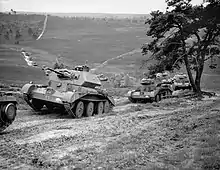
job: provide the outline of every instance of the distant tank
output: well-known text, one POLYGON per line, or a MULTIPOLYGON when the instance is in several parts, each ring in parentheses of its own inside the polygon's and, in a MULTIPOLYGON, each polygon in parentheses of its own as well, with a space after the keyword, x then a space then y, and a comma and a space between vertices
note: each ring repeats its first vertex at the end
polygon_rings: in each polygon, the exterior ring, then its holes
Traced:
POLYGON ((89 72, 89 66, 78 66, 73 69, 54 69, 46 67, 44 69, 49 77, 48 85, 39 85, 31 83, 26 84, 22 87, 22 91, 24 96, 25 101, 36 111, 40 111, 45 106, 51 111, 55 108, 62 109, 64 110, 73 117, 79 118, 83 116, 91 116, 95 114, 101 114, 110 112, 111 108, 115 105, 114 99, 107 94, 106 90, 101 88, 101 83, 97 76, 89 72))
POLYGON ((80 66, 82 65, 74 67, 74 70, 78 71, 82 71, 89 72, 90 70, 90 68, 86 65, 84 65, 80 66))
POLYGON ((190 83, 187 75, 182 73, 178 73, 180 74, 176 74, 173 78, 172 80, 173 82, 173 89, 176 90, 182 90, 189 89, 189 90, 191 89, 191 85, 190 83))
POLYGON ((15 119, 16 115, 17 107, 16 108, 17 103, 16 99, 9 93, 4 92, 0 92, 0 132, 1 132, 7 128, 15 119))
POLYGON ((140 102, 154 102, 152 101, 158 102, 163 98, 167 98, 171 96, 173 91, 172 87, 172 83, 170 79, 162 79, 163 75, 162 72, 160 75, 156 75, 156 77, 155 79, 151 78, 143 78, 141 81, 141 86, 134 90, 129 91, 127 95, 129 100, 133 103, 140 102))
POLYGON ((108 81, 108 77, 104 76, 104 74, 100 74, 96 77, 98 77, 100 81, 108 81))

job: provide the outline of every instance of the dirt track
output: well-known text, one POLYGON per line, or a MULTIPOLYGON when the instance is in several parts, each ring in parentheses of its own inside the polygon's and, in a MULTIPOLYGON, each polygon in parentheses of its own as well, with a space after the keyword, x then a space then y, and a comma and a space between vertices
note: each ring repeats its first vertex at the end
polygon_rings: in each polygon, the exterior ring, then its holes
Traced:
MULTIPOLYGON (((148 104, 144 105, 130 104, 124 99, 117 100, 118 106, 115 107, 113 112, 109 115, 98 116, 80 119, 71 119, 64 115, 54 114, 42 114, 40 115, 29 110, 19 110, 16 120, 1 136, 0 141, 0 169, 73 169, 77 167, 84 169, 130 169, 128 168, 139 169, 168 168, 169 169, 188 168, 199 169, 204 168, 203 162, 201 163, 196 159, 194 151, 198 147, 199 141, 194 142, 195 135, 205 132, 203 125, 211 127, 210 121, 216 120, 218 124, 220 120, 220 103, 219 98, 213 98, 202 101, 196 101, 181 99, 169 99, 165 100, 159 104, 148 104), (207 115, 211 115, 211 119, 207 118, 207 115)), ((215 126, 218 133, 219 127, 215 126)), ((219 133, 217 137, 219 143, 219 133)), ((220 163, 216 165, 220 167, 220 163)))

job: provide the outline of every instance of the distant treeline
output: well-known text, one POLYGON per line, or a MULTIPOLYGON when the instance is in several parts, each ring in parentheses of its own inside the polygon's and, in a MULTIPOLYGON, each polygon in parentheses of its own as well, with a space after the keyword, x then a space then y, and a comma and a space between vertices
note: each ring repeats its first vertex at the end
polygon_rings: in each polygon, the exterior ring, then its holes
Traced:
MULTIPOLYGON (((97 15, 93 14, 89 15, 90 14, 80 14, 76 14, 74 17, 74 14, 72 14, 68 16, 68 14, 48 14, 48 16, 56 18, 62 18, 70 20, 87 20, 106 21, 123 21, 127 22, 136 23, 145 22, 149 17, 148 13, 147 15, 143 14, 144 15, 139 14, 135 15, 135 14, 128 15, 130 14, 95 14, 97 15)), ((27 20, 33 19, 36 20, 37 18, 41 18, 46 15, 42 14, 26 13, 23 12, 21 13, 18 12, 16 13, 7 12, 9 13, 1 13, 0 11, 0 18, 5 17, 9 15, 13 16, 17 16, 18 19, 27 20)))
POLYGON ((0 13, 0 37, 1 43, 12 43, 19 44, 19 41, 22 41, 27 38, 28 35, 31 39, 36 39, 42 30, 43 24, 45 17, 44 15, 39 15, 35 14, 31 15, 14 13, 12 15, 11 11, 10 13, 0 13))
MULTIPOLYGON (((46 14, 30 14, 15 12, 9 11, 11 12, 5 13, 1 13, 0 11, 0 42, 3 43, 7 42, 11 43, 15 43, 18 44, 20 40, 21 41, 29 39, 36 39, 40 34, 42 30, 45 17, 46 14)), ((85 21, 104 22, 109 25, 112 23, 121 23, 144 24, 145 22, 149 17, 149 15, 125 15, 121 16, 113 15, 108 15, 107 13, 106 17, 104 14, 95 16, 94 15, 88 16, 72 16, 61 16, 57 16, 49 14, 48 15, 50 21, 50 19, 56 22, 61 21, 65 21, 69 22, 74 21, 85 21)))
POLYGON ((121 21, 125 22, 136 23, 144 22, 149 18, 148 14, 147 16, 131 16, 125 17, 109 16, 81 16, 58 16, 48 15, 54 17, 67 19, 70 20, 87 20, 104 21, 112 21, 121 22, 121 21))

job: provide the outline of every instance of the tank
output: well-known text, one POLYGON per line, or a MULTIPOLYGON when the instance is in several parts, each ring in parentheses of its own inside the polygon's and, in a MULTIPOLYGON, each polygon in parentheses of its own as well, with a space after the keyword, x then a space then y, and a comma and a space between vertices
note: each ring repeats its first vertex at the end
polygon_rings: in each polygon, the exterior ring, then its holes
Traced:
POLYGON ((4 131, 15 119, 16 115, 17 107, 16 108, 17 103, 16 98, 15 100, 15 96, 14 98, 11 93, 1 92, 0 93, 0 132, 4 131))
POLYGON ((96 77, 98 77, 100 81, 108 81, 108 77, 104 76, 104 74, 100 74, 96 77))
POLYGON ((48 85, 41 85, 30 83, 24 85, 21 90, 23 94, 25 101, 36 111, 41 111, 44 106, 51 111, 55 109, 59 109, 65 111, 70 115, 75 118, 79 118, 83 116, 92 116, 95 114, 99 114, 108 113, 115 104, 113 97, 109 96, 106 90, 101 88, 101 83, 97 76, 89 72, 89 66, 78 66, 73 69, 54 69, 47 67, 43 68, 49 78, 48 85))
POLYGON ((172 80, 173 82, 173 89, 176 90, 182 90, 189 89, 189 90, 191 89, 191 85, 190 83, 187 75, 182 73, 178 73, 180 74, 176 74, 173 78, 172 80))
POLYGON ((165 76, 161 73, 160 75, 156 75, 156 77, 155 79, 151 78, 143 78, 141 81, 141 86, 134 90, 129 91, 127 95, 129 100, 133 103, 140 102, 145 102, 143 103, 150 102, 158 102, 162 99, 164 98, 168 98, 172 96, 173 89, 172 88, 172 81, 169 79, 164 79, 160 77, 167 77, 165 76))

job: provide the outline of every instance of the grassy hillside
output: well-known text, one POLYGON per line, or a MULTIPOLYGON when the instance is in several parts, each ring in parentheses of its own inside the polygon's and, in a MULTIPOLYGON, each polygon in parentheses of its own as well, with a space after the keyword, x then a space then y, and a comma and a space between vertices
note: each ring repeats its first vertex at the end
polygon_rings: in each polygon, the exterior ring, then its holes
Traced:
POLYGON ((125 22, 121 22, 121 23, 113 21, 86 20, 64 19, 59 17, 49 16, 48 21, 46 32, 43 37, 43 39, 39 41, 23 42, 22 45, 27 45, 35 48, 44 50, 56 55, 61 55, 65 57, 74 61, 83 62, 86 60, 89 60, 89 62, 101 62, 105 60, 116 56, 129 51, 135 48, 139 48, 147 39, 144 34, 145 26, 142 24, 138 24, 138 25, 125 22))
POLYGON ((10 15, 2 13, 0 13, 0 44, 13 44, 17 41, 32 41, 34 40, 32 36, 28 33, 29 28, 31 29, 33 33, 39 33, 41 30, 45 16, 41 15, 10 15), (17 37, 15 36, 19 33, 22 36, 17 37))
MULTIPOLYGON (((22 14, 18 15, 11 15, 1 14, 0 26, 3 31, 0 37, 0 44, 8 44, 7 47, 14 46, 18 48, 23 48, 33 54, 35 59, 40 66, 45 65, 52 66, 55 61, 57 56, 61 56, 64 63, 70 66, 84 63, 87 59, 91 67, 97 66, 105 61, 118 56, 124 53, 140 48, 142 44, 150 41, 150 37, 145 36, 147 28, 142 19, 137 22, 131 21, 127 19, 99 18, 94 17, 94 19, 82 17, 66 17, 64 18, 52 15, 48 16, 46 31, 41 39, 36 41, 28 32, 29 27, 34 31, 39 32, 42 30, 45 17, 44 15, 26 15, 22 14), (19 40, 19 44, 14 45, 15 39, 6 40, 4 34, 8 28, 12 29, 13 35, 14 36, 17 29, 19 28, 22 35, 19 40)), ((142 56, 140 52, 134 52, 136 53, 126 55, 119 59, 109 61, 107 65, 103 68, 99 69, 99 72, 107 72, 116 73, 127 72, 133 75, 141 74, 146 70, 140 70, 141 61, 149 57, 150 56, 142 56)), ((220 66, 216 69, 212 70, 208 68, 209 62, 205 68, 203 78, 202 86, 208 88, 218 87, 220 83, 219 77, 220 73, 220 66)), ((12 70, 8 65, 2 64, 1 69, 1 75, 5 75, 8 69, 12 70)), ((1 77, 1 80, 15 80, 15 78, 1 77)), ((31 70, 31 74, 35 75, 35 71, 31 70)), ((37 77, 35 78, 41 81, 42 78, 37 77)), ((216 62, 220 63, 220 59, 216 62)), ((12 68, 13 63, 10 63, 12 68)))
POLYGON ((46 81, 43 71, 38 68, 31 67, 27 66, 27 65, 22 56, 16 51, 15 51, 1 47, 0 48, 0 83, 13 84, 20 85, 28 82, 33 81, 37 83, 43 83, 46 81))
MULTIPOLYGON (((1 24, 8 28, 8 27, 12 27, 13 24, 17 27, 21 28, 21 32, 22 36, 19 41, 19 44, 23 46, 27 46, 31 47, 35 49, 39 49, 44 50, 56 55, 61 55, 68 59, 73 61, 84 62, 85 60, 89 60, 89 62, 101 62, 136 48, 138 48, 150 38, 145 37, 145 32, 146 28, 143 22, 137 23, 132 23, 127 20, 121 20, 121 21, 110 19, 112 20, 104 19, 95 19, 73 18, 63 18, 55 16, 49 16, 46 31, 42 39, 38 41, 34 41, 32 37, 28 35, 28 28, 30 27, 34 30, 41 30, 42 26, 45 16, 41 15, 7 15, 5 14, 0 17, 4 19, 1 20, 1 24), (18 20, 20 24, 15 24, 18 20), (7 24, 7 18, 10 21, 7 24)), ((0 38, 1 43, 13 44, 15 41, 14 35, 11 39, 6 41, 3 33, 0 38)), ((15 27, 12 32, 16 32, 16 28, 15 27)), ((3 31, 6 32, 7 28, 3 31)))

